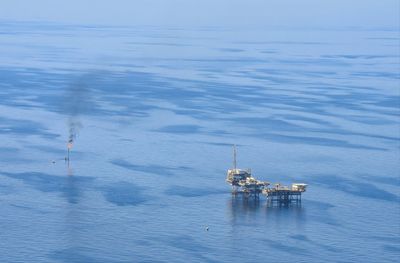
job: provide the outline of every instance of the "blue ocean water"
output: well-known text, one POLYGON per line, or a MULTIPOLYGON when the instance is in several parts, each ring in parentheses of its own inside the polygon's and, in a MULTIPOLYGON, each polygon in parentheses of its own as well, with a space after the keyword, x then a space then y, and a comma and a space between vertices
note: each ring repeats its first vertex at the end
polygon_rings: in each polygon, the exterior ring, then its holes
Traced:
POLYGON ((340 262, 395 262, 400 255, 400 171, 400 117, 399 32, 391 29, 333 28, 320 29, 199 27, 113 26, 74 25, 38 22, 2 22, 0 27, 0 262, 340 262), (232 144, 238 144, 238 166, 252 169, 254 176, 263 180, 282 183, 303 182, 309 185, 301 204, 287 207, 270 207, 263 198, 258 201, 233 198, 225 181, 226 170, 232 166, 232 144), (78 132, 71 154, 70 167, 64 162, 71 118, 78 132))

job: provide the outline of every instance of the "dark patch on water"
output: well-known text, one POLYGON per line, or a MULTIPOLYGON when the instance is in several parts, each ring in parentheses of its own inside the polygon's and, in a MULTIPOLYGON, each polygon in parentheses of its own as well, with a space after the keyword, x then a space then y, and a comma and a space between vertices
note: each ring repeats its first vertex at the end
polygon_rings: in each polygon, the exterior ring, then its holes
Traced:
POLYGON ((21 151, 19 148, 11 147, 0 147, 0 163, 14 164, 27 163, 33 162, 33 160, 32 159, 28 159, 24 157, 21 157, 21 151))
POLYGON ((83 194, 83 189, 87 189, 92 185, 94 178, 82 176, 57 176, 44 173, 36 172, 13 173, 5 172, 0 172, 0 175, 19 180, 36 190, 46 193, 59 193, 63 197, 70 203, 75 204, 79 202, 83 194))
POLYGON ((392 252, 399 254, 400 250, 400 246, 398 245, 399 246, 391 245, 383 245, 382 247, 385 251, 392 252))
POLYGON ((390 55, 379 55, 361 54, 343 54, 341 55, 323 55, 320 57, 331 58, 341 58, 353 60, 364 59, 368 60, 372 59, 391 58, 396 58, 396 56, 390 55))
POLYGON ((136 185, 132 183, 126 182, 120 182, 114 183, 110 185, 100 187, 99 189, 103 194, 107 201, 119 206, 135 206, 143 203, 148 200, 148 196, 144 194, 145 188, 136 185))
POLYGON ((387 96, 387 97, 376 101, 372 101, 369 103, 377 106, 391 108, 396 111, 397 114, 399 114, 400 110, 400 97, 398 96, 387 96))
POLYGON ((289 245, 286 243, 276 241, 272 240, 266 240, 265 243, 268 246, 274 249, 290 254, 295 253, 301 255, 309 255, 310 253, 310 251, 306 249, 296 246, 289 245))
POLYGON ((326 212, 330 209, 335 207, 335 206, 329 203, 319 201, 311 200, 307 200, 307 206, 315 208, 315 210, 322 210, 326 212))
MULTIPOLYGON (((364 237, 367 238, 371 240, 377 240, 387 242, 393 243, 400 244, 400 237, 399 235, 395 236, 381 236, 383 235, 377 236, 373 235, 372 236, 368 236, 364 237)), ((391 234, 393 234, 392 232, 391 234)))
POLYGON ((135 140, 127 138, 122 138, 119 140, 123 141, 130 142, 135 142, 135 140))
POLYGON ((351 138, 351 136, 360 136, 369 138, 373 139, 377 139, 393 141, 398 141, 398 139, 396 137, 380 135, 381 134, 376 134, 357 132, 347 131, 342 129, 336 128, 338 129, 329 129, 331 130, 323 129, 313 129, 312 132, 321 133, 323 133, 329 135, 343 135, 348 137, 351 138))
POLYGON ((164 175, 171 176, 175 174, 175 173, 183 170, 184 171, 190 170, 191 168, 184 166, 174 167, 170 167, 158 165, 140 165, 134 164, 122 159, 115 159, 111 161, 111 163, 117 166, 134 171, 142 172, 147 173, 159 175, 163 176, 164 175))
POLYGON ((232 48, 219 48, 218 50, 225 52, 232 52, 230 53, 243 52, 244 50, 245 49, 232 48))
POLYGON ((92 256, 97 254, 98 255, 102 253, 98 249, 79 247, 74 247, 56 251, 49 255, 51 259, 67 263, 89 263, 87 262, 100 263, 104 262, 113 263, 127 263, 133 261, 120 260, 116 260, 111 257, 104 257, 92 256))
POLYGON ((344 117, 348 120, 349 120, 360 123, 371 125, 381 125, 396 124, 400 122, 396 121, 390 120, 389 119, 381 117, 364 116, 358 115, 345 115, 347 116, 342 116, 344 117))
POLYGON ((344 192, 345 193, 361 197, 369 198, 388 201, 397 202, 399 198, 398 196, 382 189, 380 189, 373 184, 368 183, 360 181, 352 180, 342 177, 335 175, 324 175, 322 176, 317 176, 309 177, 310 182, 332 189, 344 192))
POLYGON ((333 247, 331 246, 325 245, 321 243, 320 243, 310 240, 307 236, 299 234, 300 235, 294 235, 288 236, 291 238, 295 240, 301 241, 307 243, 320 247, 328 251, 337 253, 338 252, 342 251, 341 250, 333 247))
POLYGON ((346 148, 357 149, 367 150, 386 151, 385 148, 370 146, 358 144, 353 144, 343 140, 326 138, 322 137, 305 136, 285 135, 279 134, 267 133, 261 134, 262 133, 255 135, 264 139, 270 140, 274 142, 278 142, 288 144, 303 144, 332 147, 346 148))
POLYGON ((307 122, 313 124, 317 124, 326 127, 335 127, 337 126, 328 121, 321 119, 310 117, 303 116, 299 115, 289 114, 278 114, 273 116, 280 118, 284 120, 287 120, 292 121, 292 120, 296 121, 300 121, 307 122))
POLYGON ((361 71, 359 72, 352 72, 351 74, 352 76, 363 77, 370 77, 375 79, 378 78, 386 78, 390 79, 399 80, 400 79, 400 75, 399 73, 391 72, 387 72, 369 71, 361 71))
POLYGON ((0 154, 4 154, 4 155, 12 153, 18 153, 20 151, 19 148, 13 147, 0 147, 0 154))
POLYGON ((168 126, 165 126, 154 131, 160 132, 178 134, 192 134, 199 133, 201 129, 201 127, 197 125, 172 125, 168 126))
POLYGON ((198 241, 194 238, 192 236, 186 235, 181 235, 177 236, 171 236, 165 239, 164 241, 168 246, 173 247, 182 251, 182 250, 191 255, 195 257, 200 262, 218 262, 220 261, 213 260, 208 258, 207 255, 208 254, 212 253, 215 249, 209 246, 204 245, 203 243, 198 241), (207 251, 207 253, 203 252, 207 251))
POLYGON ((65 149, 63 150, 59 148, 46 145, 27 145, 26 148, 28 148, 38 150, 42 152, 50 153, 55 154, 59 157, 62 156, 66 155, 66 146, 65 144, 65 149))
POLYGON ((2 195, 6 195, 14 193, 14 187, 12 187, 8 185, 4 184, 0 184, 0 194, 2 195))
POLYGON ((364 179, 368 181, 385 184, 395 186, 400 186, 400 179, 397 173, 394 177, 384 176, 364 175, 362 175, 361 174, 360 179, 364 179))
POLYGON ((134 46, 138 45, 142 45, 147 46, 147 45, 154 46, 164 46, 181 47, 189 47, 193 45, 187 44, 178 43, 156 42, 126 42, 126 44, 129 44, 134 46))
POLYGON ((297 235, 291 235, 290 237, 293 239, 303 241, 310 241, 307 236, 303 235, 299 235, 301 234, 297 235))
POLYGON ((326 155, 320 154, 315 154, 317 155, 308 154, 310 155, 295 156, 297 157, 293 158, 294 161, 303 162, 316 163, 314 162, 323 163, 330 163, 334 164, 340 161, 341 159, 337 157, 333 156, 326 155))
POLYGON ((290 132, 302 131, 303 129, 301 126, 288 122, 284 120, 275 119, 272 117, 268 118, 256 117, 238 118, 234 118, 228 119, 238 125, 245 127, 250 127, 257 130, 263 129, 267 129, 271 131, 292 131, 290 132))
POLYGON ((268 45, 312 45, 325 45, 329 44, 329 42, 309 41, 276 41, 271 40, 269 41, 238 41, 232 42, 237 44, 256 45, 263 45, 261 46, 268 45))
POLYGON ((196 241, 196 239, 188 235, 182 235, 178 236, 170 237, 168 239, 168 244, 176 248, 186 250, 190 250, 194 252, 200 252, 210 250, 210 248, 205 246, 200 243, 196 241))
POLYGON ((307 199, 302 201, 307 205, 305 206, 308 212, 307 215, 307 220, 311 220, 325 224, 329 225, 330 227, 339 225, 333 213, 330 213, 330 209, 335 207, 335 206, 329 203, 307 199))
POLYGON ((37 122, 29 120, 11 119, 10 118, 0 117, 0 121, 1 125, 0 130, 0 134, 11 135, 29 136, 34 135, 42 137, 48 139, 53 139, 58 137, 60 135, 52 133, 46 128, 41 124, 37 122))
MULTIPOLYGON (((234 147, 232 146, 236 143, 230 143, 214 142, 197 142, 201 144, 206 144, 215 146, 228 147, 234 147)), ((244 146, 241 144, 236 144, 236 146, 244 146)))
POLYGON ((194 188, 182 186, 172 186, 166 190, 164 194, 170 195, 174 195, 184 197, 198 197, 212 195, 226 193, 226 191, 222 190, 206 188, 194 188))

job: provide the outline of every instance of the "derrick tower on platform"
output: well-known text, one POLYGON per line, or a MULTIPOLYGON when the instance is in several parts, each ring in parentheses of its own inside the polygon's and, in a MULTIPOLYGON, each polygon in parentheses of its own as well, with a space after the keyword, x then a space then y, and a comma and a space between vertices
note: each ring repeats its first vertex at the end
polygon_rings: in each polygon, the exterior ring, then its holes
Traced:
POLYGON ((251 169, 241 169, 237 168, 237 152, 236 145, 233 145, 233 169, 228 169, 227 173, 226 182, 231 185, 232 189, 232 194, 237 195, 242 194, 245 198, 252 197, 259 198, 259 194, 264 194, 269 202, 287 203, 291 203, 292 201, 301 202, 301 197, 302 193, 306 191, 307 184, 301 183, 295 183, 290 186, 292 187, 284 186, 278 183, 273 186, 275 187, 269 187, 270 183, 266 181, 262 181, 258 180, 252 176, 251 169))

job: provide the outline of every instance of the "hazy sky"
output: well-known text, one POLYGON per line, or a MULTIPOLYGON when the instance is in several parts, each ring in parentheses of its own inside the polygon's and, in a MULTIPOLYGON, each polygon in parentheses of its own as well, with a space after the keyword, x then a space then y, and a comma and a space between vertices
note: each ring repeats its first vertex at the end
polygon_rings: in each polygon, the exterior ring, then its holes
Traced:
POLYGON ((0 20, 27 21, 52 21, 83 24, 128 25, 157 25, 224 26, 275 26, 326 27, 347 27, 352 26, 369 28, 382 27, 399 28, 400 0, 62 0, 0 0, 0 20))

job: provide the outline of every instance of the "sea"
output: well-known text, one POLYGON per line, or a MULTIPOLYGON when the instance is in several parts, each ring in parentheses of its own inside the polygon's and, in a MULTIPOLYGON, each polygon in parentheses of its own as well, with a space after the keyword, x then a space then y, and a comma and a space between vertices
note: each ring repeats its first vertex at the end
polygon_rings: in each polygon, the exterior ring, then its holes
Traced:
POLYGON ((1 21, 0 33, 0 262, 101 263, 158 262, 396 262, 400 256, 400 41, 398 29, 347 27, 335 28, 194 26, 117 26, 35 22, 1 21), (275 184, 304 183, 308 185, 301 202, 288 205, 272 205, 263 195, 258 199, 233 196, 229 185, 225 182, 227 170, 233 167, 232 145, 237 147, 238 168, 250 168, 255 178, 275 184), (68 160, 67 143, 72 142, 68 160))

